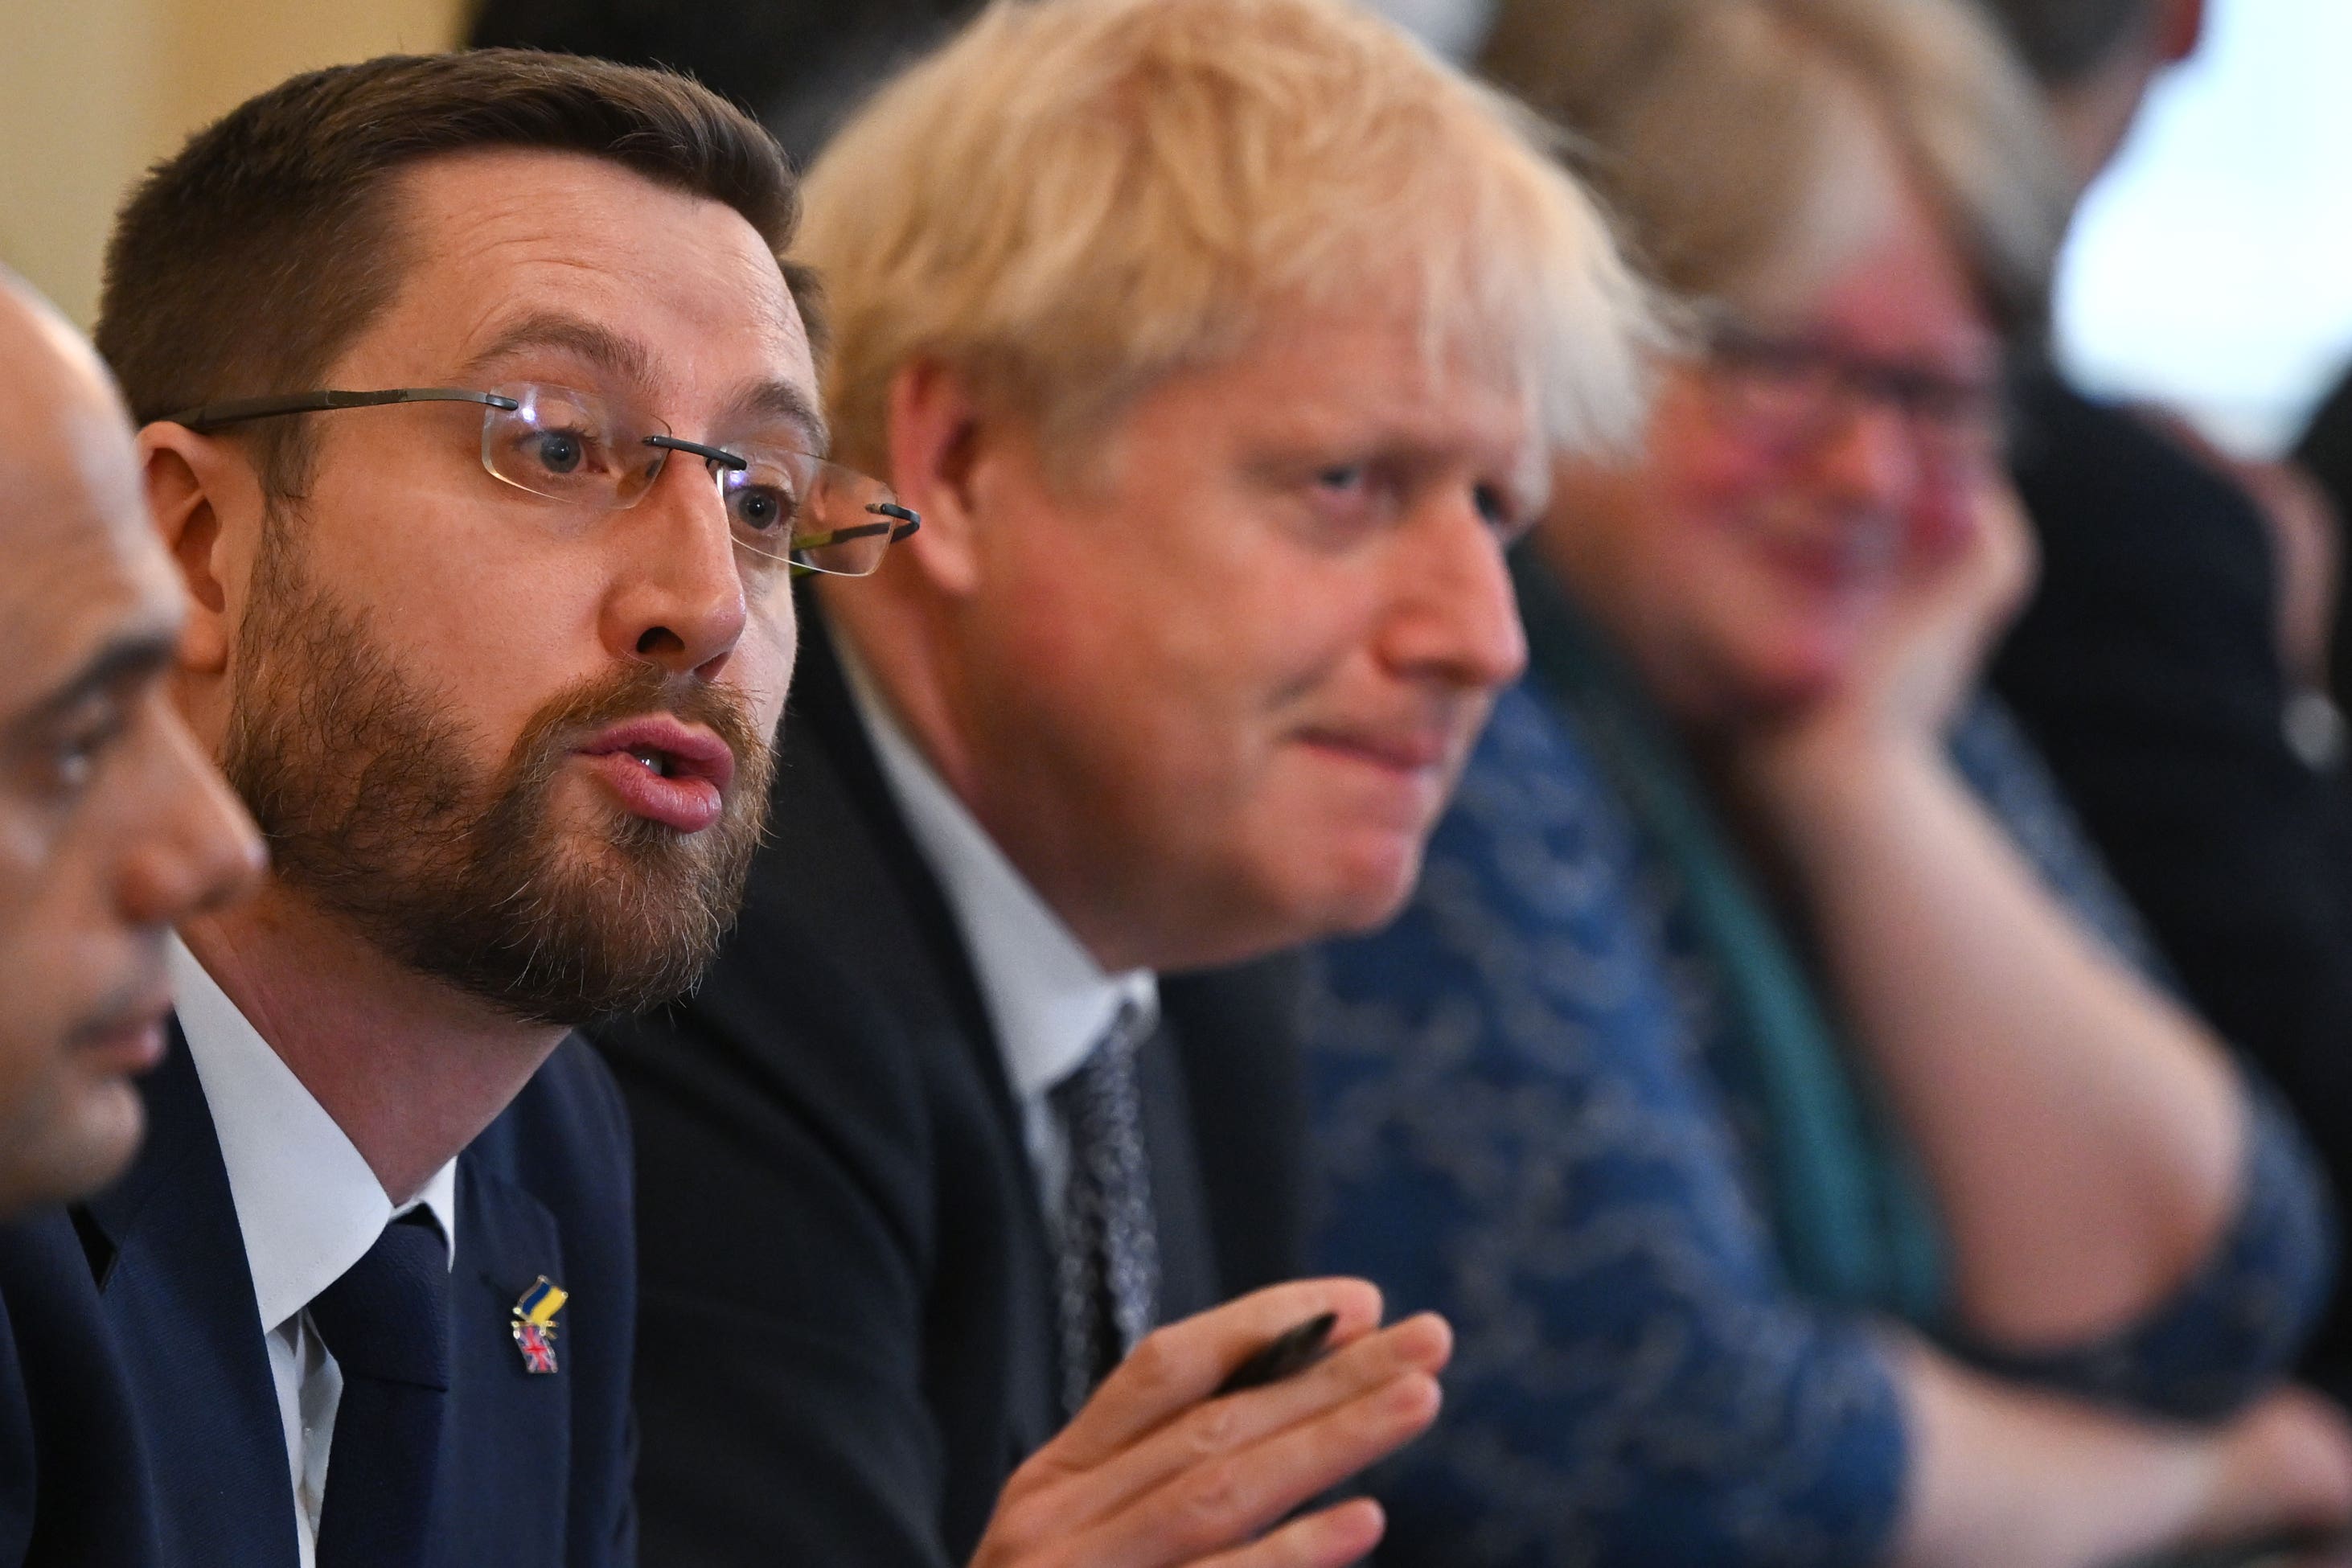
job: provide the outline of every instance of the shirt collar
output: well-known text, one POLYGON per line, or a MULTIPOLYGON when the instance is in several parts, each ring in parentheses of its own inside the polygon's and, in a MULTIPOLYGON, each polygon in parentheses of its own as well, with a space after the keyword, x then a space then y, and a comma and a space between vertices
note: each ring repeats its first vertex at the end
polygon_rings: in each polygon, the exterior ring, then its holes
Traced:
POLYGON ((220 1145, 265 1331, 275 1331, 365 1256, 391 1218, 422 1205, 437 1220, 455 1263, 456 1160, 437 1170, 414 1202, 395 1207, 348 1136, 175 935, 168 947, 177 1019, 187 1042, 220 1145))
POLYGON ((904 732, 859 661, 836 639, 847 688, 873 741, 882 771, 919 846, 938 875, 970 953, 1016 1097, 1024 1102, 1038 1100, 1078 1067, 1129 1003, 1153 1018, 1159 1007, 1155 975, 1147 968, 1108 974, 1021 874, 904 732))

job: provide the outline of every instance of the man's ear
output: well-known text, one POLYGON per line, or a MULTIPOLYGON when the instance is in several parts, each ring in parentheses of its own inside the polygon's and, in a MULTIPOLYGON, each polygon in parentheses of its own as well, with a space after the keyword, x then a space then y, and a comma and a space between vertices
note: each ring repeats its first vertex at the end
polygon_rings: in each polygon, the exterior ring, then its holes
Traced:
POLYGON ((892 485, 901 498, 922 515, 921 529, 898 547, 940 591, 958 596, 974 591, 980 577, 976 529, 980 506, 975 472, 985 436, 979 404, 964 374, 935 361, 918 360, 902 366, 892 380, 887 399, 887 436, 892 485))
POLYGON ((2207 8, 2205 0, 2172 0, 2164 19, 2159 43, 2161 58, 2167 65, 2181 63, 2196 52, 2203 36, 2207 8))
POLYGON ((229 584, 242 583, 257 540, 241 536, 257 530, 262 508, 258 484, 249 466, 219 441, 166 421, 143 426, 137 437, 142 480, 149 509, 164 544, 178 567, 190 600, 190 611, 180 646, 179 664, 185 674, 217 675, 225 671, 234 634, 229 607, 229 584))

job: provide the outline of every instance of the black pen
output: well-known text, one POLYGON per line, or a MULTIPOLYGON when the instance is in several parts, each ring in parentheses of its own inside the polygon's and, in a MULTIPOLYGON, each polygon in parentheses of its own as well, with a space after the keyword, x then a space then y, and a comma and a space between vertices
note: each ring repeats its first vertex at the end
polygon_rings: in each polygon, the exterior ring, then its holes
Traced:
POLYGON ((1221 1397, 1278 1382, 1306 1369, 1320 1357, 1337 1321, 1337 1313, 1327 1312, 1295 1325, 1248 1358, 1220 1384, 1211 1397, 1221 1397))

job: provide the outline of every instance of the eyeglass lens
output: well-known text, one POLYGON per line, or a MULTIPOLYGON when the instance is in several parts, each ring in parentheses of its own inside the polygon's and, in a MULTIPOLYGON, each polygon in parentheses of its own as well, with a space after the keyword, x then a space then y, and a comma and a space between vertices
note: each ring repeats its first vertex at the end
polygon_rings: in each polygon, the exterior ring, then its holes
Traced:
POLYGON ((1774 444, 1798 447, 1819 439, 1864 405, 1882 405, 1903 416, 1917 440, 1940 457, 1972 458, 1990 455, 2002 436, 1997 395, 1992 390, 1916 367, 1869 363, 1801 344, 1737 342, 1717 347, 1708 360, 1719 397, 1729 411, 1774 444))
MULTIPOLYGON (((892 540, 908 531, 911 519, 880 481, 795 450, 779 437, 730 444, 726 458, 704 458, 717 483, 738 551, 755 562, 842 575, 865 575, 877 567, 892 540)), ((504 388, 518 406, 485 410, 481 459, 493 477, 529 493, 598 512, 632 507, 647 493, 674 453, 646 438, 671 435, 662 421, 625 414, 607 397, 562 387, 525 384, 504 388)))

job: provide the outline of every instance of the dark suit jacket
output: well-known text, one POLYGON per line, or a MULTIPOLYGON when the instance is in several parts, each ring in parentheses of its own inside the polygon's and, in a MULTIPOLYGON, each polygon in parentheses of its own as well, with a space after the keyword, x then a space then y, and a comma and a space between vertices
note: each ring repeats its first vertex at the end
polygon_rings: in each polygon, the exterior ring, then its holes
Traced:
MULTIPOLYGON (((870 1563, 908 1568, 965 1562, 1011 1469, 1058 1427, 1049 1247, 1010 1088, 971 967, 941 891, 898 817, 814 615, 810 616, 775 787, 772 842, 757 861, 741 924, 693 1000, 598 1033, 636 1117, 644 1286, 637 1398, 646 1437, 640 1491, 648 1564, 870 1563)), ((1162 985, 1165 1025, 1144 1053, 1146 1122, 1163 1259, 1163 1317, 1180 1316, 1292 1272, 1303 1128, 1288 970, 1265 965, 1162 985)))
MULTIPOLYGON (((1994 664, 1991 679, 2039 746, 2119 883, 2145 917, 2192 1005, 2279 1083, 2314 1136, 2340 1193, 2352 1193, 2352 801, 2342 775, 2315 773, 2286 747, 2283 728, 2285 692, 2273 632, 2275 590, 2269 537, 2251 501, 2236 488, 2123 411, 2098 405, 2046 374, 2028 385, 2021 405, 2015 471, 2043 552, 2042 584, 1994 664)), ((2352 1392, 2352 1306, 2340 1291, 2305 1368, 2340 1393, 2352 1392)))
MULTIPOLYGON (((0 1444, 30 1433, 37 1465, 0 1515, 0 1559, 109 1568, 118 1564, 293 1568, 298 1561, 287 1452, 255 1296, 217 1140, 196 1072, 175 1027, 167 1061, 144 1082, 149 1138, 124 1181, 89 1205, 37 1218, 0 1241, 0 1279, 16 1375, 0 1377, 0 1444)), ((445 1563, 625 1568, 635 1559, 629 1399, 635 1288, 626 1122, 610 1079, 593 1054, 575 1039, 562 1046, 508 1110, 460 1155, 452 1314, 454 1384, 434 1546, 445 1563), (558 1373, 527 1375, 511 1335, 511 1309, 541 1273, 572 1293, 558 1320, 558 1373)))
MULTIPOLYGON (((2336 512, 2340 545, 2352 527, 2352 370, 2347 370, 2323 399, 2296 442, 2292 457, 2319 486, 2336 512)), ((2352 702, 2352 616, 2339 588, 2339 602, 2328 655, 2328 678, 2338 703, 2352 702)))

